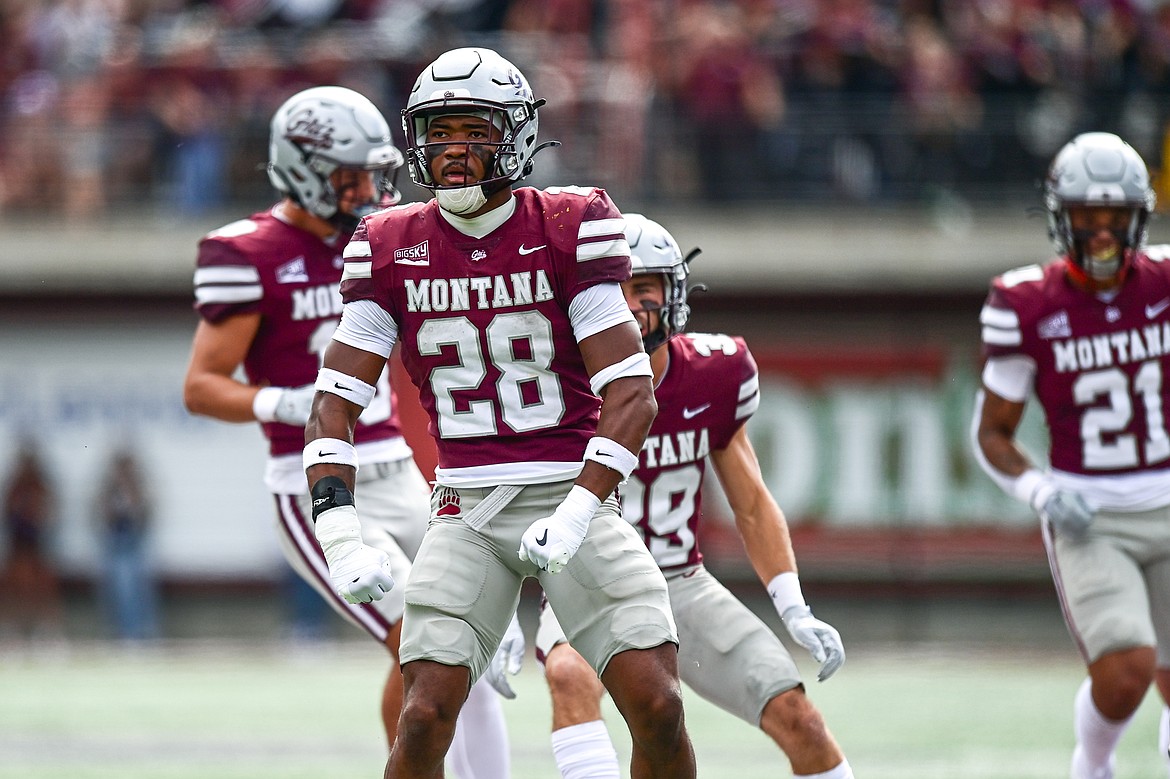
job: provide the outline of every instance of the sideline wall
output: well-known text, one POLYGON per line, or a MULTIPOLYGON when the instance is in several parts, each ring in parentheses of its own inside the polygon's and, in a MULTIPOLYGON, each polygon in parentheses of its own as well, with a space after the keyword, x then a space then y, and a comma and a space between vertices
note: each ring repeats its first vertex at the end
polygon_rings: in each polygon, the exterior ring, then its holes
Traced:
MULTIPOLYGON (((732 208, 636 206, 671 228, 684 250, 701 245, 691 279, 711 289, 692 294, 692 330, 745 335, 763 371, 761 410, 748 426, 768 483, 790 517, 803 576, 824 581, 906 583, 1046 581, 1047 573, 1034 518, 996 488, 972 462, 967 434, 977 376, 979 309, 991 275, 1048 257, 1044 223, 1017 209, 783 209, 763 203, 732 208)), ((195 243, 203 233, 240 215, 211 215, 197 223, 169 213, 126 213, 98 223, 0 221, 0 431, 12 445, 0 448, 0 478, 6 477, 19 435, 29 433, 43 445, 60 492, 60 528, 54 543, 65 571, 87 577, 96 565, 93 504, 98 478, 116 441, 133 439, 153 483, 158 509, 154 557, 169 580, 274 580, 285 571, 271 528, 273 509, 260 481, 265 447, 256 425, 231 425, 189 416, 181 405, 181 384, 196 318, 190 306, 195 243)), ((712 521, 702 542, 711 567, 727 578, 752 576, 718 494, 706 502, 712 521)), ((411 399, 402 400, 426 471, 429 446, 411 399)), ((1041 425, 1029 415, 1023 431, 1030 450, 1043 452, 1041 425)), ((1170 228, 1154 222, 1151 243, 1170 239, 1170 228)))
MULTIPOLYGON (((791 521, 804 577, 835 581, 1034 581, 1045 575, 1042 548, 1027 510, 1002 495, 974 464, 966 441, 977 371, 976 321, 982 295, 776 294, 756 297, 695 294, 692 330, 744 334, 762 372, 762 408, 748 426, 767 480, 791 521)), ((284 569, 271 527, 273 508, 261 481, 265 445, 256 425, 234 425, 191 416, 182 407, 181 388, 195 317, 185 297, 107 297, 83 301, 9 299, 0 309, 0 430, 10 442, 31 435, 42 447, 58 489, 60 529, 53 541, 65 572, 89 577, 97 564, 94 503, 99 478, 115 443, 129 439, 140 453, 158 505, 153 557, 168 580, 275 580, 284 569)), ((752 576, 717 486, 706 504, 711 521, 702 542, 712 568, 728 578, 752 576)), ((433 468, 433 453, 411 391, 400 401, 424 471, 433 468)), ((0 474, 7 475, 16 444, 0 450, 0 474)), ((1031 423, 1035 453, 1043 449, 1031 423)))

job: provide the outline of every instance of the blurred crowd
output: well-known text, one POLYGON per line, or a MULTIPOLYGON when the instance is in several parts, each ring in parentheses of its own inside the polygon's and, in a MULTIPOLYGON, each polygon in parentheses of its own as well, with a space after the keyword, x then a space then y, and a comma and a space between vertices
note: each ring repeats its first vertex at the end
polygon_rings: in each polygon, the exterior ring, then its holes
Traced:
POLYGON ((605 185, 623 203, 645 200, 906 202, 933 197, 1034 201, 1035 183, 1054 151, 1076 132, 1092 129, 1116 132, 1131 142, 1157 171, 1170 112, 1170 3, 1163 0, 445 0, 5 0, 0 13, 0 215, 58 211, 78 219, 129 209, 176 209, 186 216, 269 201, 270 192, 263 174, 268 119, 285 97, 310 84, 339 84, 360 90, 394 118, 420 68, 443 50, 460 45, 489 45, 514 61, 548 102, 541 115, 542 138, 558 138, 564 145, 542 153, 533 183, 605 185))
MULTIPOLYGON (((52 466, 33 435, 21 435, 16 455, 0 494, 0 644, 14 639, 59 644, 67 639, 65 593, 59 569, 59 533, 62 515, 52 466)), ((132 642, 158 637, 158 585, 149 546, 154 518, 147 476, 141 468, 133 446, 123 445, 114 451, 94 492, 93 531, 99 547, 99 569, 93 584, 110 636, 132 642)))

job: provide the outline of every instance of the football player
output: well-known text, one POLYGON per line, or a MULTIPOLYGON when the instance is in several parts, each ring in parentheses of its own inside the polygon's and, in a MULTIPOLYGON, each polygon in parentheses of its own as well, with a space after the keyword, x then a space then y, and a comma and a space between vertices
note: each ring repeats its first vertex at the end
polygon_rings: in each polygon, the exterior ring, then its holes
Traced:
MULTIPOLYGON (((1114 776, 1115 747, 1153 681, 1164 699, 1170 699, 1170 361, 1170 265, 1145 250, 1148 219, 1156 202, 1145 164, 1137 152, 1117 135, 1096 132, 1077 135, 1054 156, 1043 188, 1050 235, 1058 256, 1046 264, 1017 268, 993 279, 980 318, 985 359, 973 426, 975 452, 987 474, 1009 494, 1030 505, 1038 516, 1065 622, 1089 672, 1073 702, 1076 743, 1069 773, 1075 779, 1101 779, 1114 776), (1017 426, 1032 395, 1043 409, 1050 439, 1046 466, 1036 464, 1016 440, 1017 426)), ((1163 757, 1168 746, 1166 713, 1161 728, 1163 757)))
MULTIPOLYGON (((699 546, 702 484, 709 460, 726 492, 749 558, 791 637, 819 662, 818 680, 826 680, 840 668, 846 656, 837 630, 814 617, 802 594, 785 516, 766 487, 744 425, 759 406, 759 384, 755 362, 742 337, 684 332, 689 315, 687 282, 689 263, 697 249, 684 258, 674 238, 659 224, 639 214, 626 214, 625 234, 632 251, 633 277, 622 285, 627 303, 639 321, 646 351, 650 354, 658 411, 633 474, 621 490, 622 511, 627 521, 636 527, 666 576, 680 641, 680 677, 701 696, 768 734, 788 757, 795 777, 850 779, 853 775, 849 764, 806 692, 792 657, 775 634, 705 569, 699 546)), ((564 779, 619 777, 615 752, 601 717, 602 685, 566 639, 551 608, 543 602, 536 644, 552 696, 554 757, 564 779)))
MULTIPOLYGON (((361 216, 399 201, 394 179, 403 160, 383 116, 367 98, 347 88, 323 85, 294 94, 275 112, 271 124, 268 175, 282 199, 270 209, 212 231, 199 244, 195 285, 195 308, 200 313, 184 388, 185 403, 190 411, 231 422, 259 421, 270 446, 264 482, 275 498, 278 537, 288 563, 345 618, 391 650, 391 667, 383 689, 381 709, 388 743, 394 743, 402 697, 402 677, 394 661, 399 645, 404 604, 401 590, 375 603, 347 602, 331 583, 325 557, 314 536, 309 491, 302 463, 304 438, 322 354, 341 318, 341 254, 361 216), (235 377, 241 365, 246 379, 235 377)), ((354 444, 362 459, 361 485, 365 542, 394 561, 395 573, 405 579, 426 527, 429 489, 400 430, 396 401, 383 360, 370 384, 364 410, 354 429, 354 444)), ((476 685, 460 733, 472 743, 462 744, 452 755, 476 754, 477 762, 451 766, 462 779, 505 779, 511 769, 501 704, 492 690, 476 685)))
POLYGON ((445 52, 421 72, 403 112, 409 170, 415 182, 435 194, 429 202, 399 206, 365 218, 345 251, 342 321, 327 350, 306 435, 305 464, 315 501, 316 529, 336 582, 348 582, 351 595, 379 597, 392 585, 394 567, 363 543, 359 519, 365 512, 352 431, 382 365, 396 342, 430 419, 439 457, 430 524, 408 581, 401 653, 406 695, 398 734, 385 777, 437 777, 467 690, 485 671, 517 607, 523 579, 536 576, 578 650, 604 682, 631 728, 634 746, 632 774, 638 777, 693 777, 694 755, 684 724, 677 664, 677 639, 664 578, 633 528, 622 519, 613 489, 631 473, 655 412, 648 359, 620 285, 631 273, 621 214, 603 190, 585 187, 536 189, 514 186, 533 168, 540 105, 519 69, 491 49, 463 48, 445 52))

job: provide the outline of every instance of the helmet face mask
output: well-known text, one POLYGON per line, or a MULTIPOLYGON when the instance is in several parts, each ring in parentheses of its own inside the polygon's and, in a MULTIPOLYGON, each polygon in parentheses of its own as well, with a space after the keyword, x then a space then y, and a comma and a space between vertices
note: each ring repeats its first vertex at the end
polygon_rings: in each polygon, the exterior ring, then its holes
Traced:
POLYGON ((657 275, 662 279, 663 301, 662 305, 642 303, 641 311, 635 311, 635 317, 658 313, 658 326, 643 336, 644 347, 648 354, 666 343, 672 337, 685 331, 690 311, 687 301, 690 260, 698 253, 696 249, 684 258, 674 237, 656 222, 636 213, 625 213, 625 235, 631 250, 631 264, 632 276, 657 275))
POLYGON ((1140 238, 1146 220, 1138 208, 1102 206, 1068 206, 1063 216, 1068 235, 1072 237, 1070 256, 1079 257, 1079 268, 1094 282, 1108 282, 1118 276, 1127 260, 1125 248, 1140 246, 1140 238))
POLYGON ((1147 170, 1139 154, 1119 137, 1109 133, 1086 133, 1077 136, 1060 150, 1051 164, 1044 187, 1044 198, 1050 237, 1057 252, 1066 259, 1070 276, 1076 283, 1090 290, 1111 288, 1123 281, 1135 253, 1145 245, 1148 220, 1156 201, 1147 170), (1092 246, 1103 228, 1114 236, 1115 244, 1099 250, 1092 246), (1089 223, 1096 213, 1096 223, 1089 223))
POLYGON ((336 212, 328 219, 341 229, 353 233, 362 217, 397 204, 401 199, 401 194, 396 185, 397 174, 400 168, 396 166, 390 169, 382 168, 369 171, 339 165, 327 178, 324 201, 333 202, 336 212), (353 173, 370 177, 373 196, 359 201, 355 199, 354 191, 360 186, 353 178, 347 175, 353 173), (347 201, 353 203, 346 208, 347 201))
POLYGON ((397 203, 401 197, 394 183, 404 157, 391 141, 389 125, 374 105, 359 93, 342 87, 327 86, 308 89, 293 95, 274 114, 271 125, 268 174, 273 187, 315 216, 331 222, 340 228, 352 230, 362 216, 397 203), (344 211, 340 209, 346 194, 345 177, 340 174, 350 170, 368 172, 373 174, 373 197, 344 211))
POLYGON ((535 100, 525 77, 514 65, 490 49, 464 48, 446 52, 425 69, 416 81, 402 115, 402 122, 407 144, 407 166, 413 182, 435 192, 479 188, 485 197, 519 180, 531 172, 538 130, 537 109, 542 102, 535 100), (439 186, 435 181, 430 162, 452 144, 447 141, 429 141, 430 122, 440 116, 470 116, 485 119, 499 136, 489 141, 471 143, 456 141, 485 162, 484 177, 480 180, 457 186, 439 186))

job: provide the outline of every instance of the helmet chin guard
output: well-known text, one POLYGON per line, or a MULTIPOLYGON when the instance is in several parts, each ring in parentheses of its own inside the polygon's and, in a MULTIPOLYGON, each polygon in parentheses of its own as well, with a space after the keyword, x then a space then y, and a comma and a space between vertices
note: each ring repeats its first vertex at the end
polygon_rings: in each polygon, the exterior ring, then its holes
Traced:
POLYGON ((287 99, 272 117, 267 172, 272 185, 311 214, 352 232, 362 216, 397 203, 401 199, 395 184, 396 173, 403 163, 403 154, 392 144, 388 122, 367 98, 352 90, 335 86, 323 86, 304 90, 287 99), (374 172, 375 176, 375 198, 347 213, 339 210, 339 196, 331 180, 332 173, 343 168, 374 172))
POLYGON ((1094 132, 1077 135, 1057 153, 1049 169, 1043 190, 1050 238, 1058 254, 1066 258, 1070 277, 1081 286, 1093 290, 1114 285, 1123 280, 1132 262, 1133 255, 1145 245, 1148 221, 1156 201, 1144 160, 1130 145, 1114 134, 1094 132), (1116 232, 1119 249, 1106 257, 1094 257, 1086 250, 1087 237, 1073 229, 1070 210, 1077 207, 1113 207, 1130 209, 1130 216, 1126 229, 1116 232))
POLYGON ((483 186, 470 186, 455 188, 435 188, 434 193, 439 204, 444 210, 457 215, 463 215, 476 211, 484 205, 488 199, 483 186))

